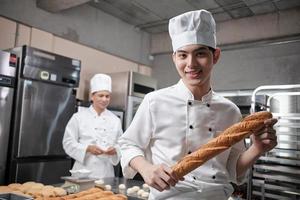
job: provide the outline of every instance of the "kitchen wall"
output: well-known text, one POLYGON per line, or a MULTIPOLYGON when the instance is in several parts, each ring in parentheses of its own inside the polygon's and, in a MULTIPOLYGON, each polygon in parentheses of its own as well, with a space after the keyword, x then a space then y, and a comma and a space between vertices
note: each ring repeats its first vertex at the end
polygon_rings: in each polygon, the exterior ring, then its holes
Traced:
MULTIPOLYGON (((288 10, 279 13, 275 13, 217 23, 217 41, 222 50, 221 57, 219 63, 215 66, 213 76, 213 86, 215 90, 240 90, 253 89, 261 85, 288 84, 300 84, 300 20, 300 7, 288 10)), ((177 82, 179 78, 171 58, 172 54, 170 38, 167 33, 152 35, 152 47, 151 52, 154 56, 154 61, 152 69, 152 76, 158 79, 158 87, 161 88, 171 85, 177 82)))
MULTIPOLYGON (((300 84, 300 41, 295 42, 244 48, 232 50, 225 50, 221 52, 221 57, 218 64, 214 68, 212 79, 213 87, 216 90, 244 90, 253 89, 261 85, 288 84, 300 84)), ((155 55, 154 65, 152 69, 152 76, 158 78, 158 87, 161 88, 174 84, 178 81, 179 77, 171 58, 172 54, 155 55)))
POLYGON ((87 46, 64 39, 53 34, 39 29, 30 27, 2 17, 0 17, 0 49, 4 50, 12 48, 17 46, 28 45, 50 52, 81 60, 81 65, 80 84, 77 93, 77 98, 81 99, 88 100, 89 96, 89 79, 96 73, 108 73, 132 70, 146 75, 151 75, 151 67, 144 65, 109 54, 87 46))
POLYGON ((133 26, 122 21, 97 9, 85 4, 57 13, 51 13, 36 7, 36 0, 1 0, 0 15, 27 25, 53 34, 60 37, 101 51, 145 65, 151 65, 152 61, 148 59, 150 50, 150 35, 143 31, 138 30, 133 26))

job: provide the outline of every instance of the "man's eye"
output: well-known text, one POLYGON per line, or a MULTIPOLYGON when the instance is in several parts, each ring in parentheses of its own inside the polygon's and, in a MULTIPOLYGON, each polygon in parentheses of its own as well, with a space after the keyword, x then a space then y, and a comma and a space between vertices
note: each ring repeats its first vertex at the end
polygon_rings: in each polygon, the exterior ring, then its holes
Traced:
POLYGON ((204 52, 198 52, 197 51, 196 56, 201 57, 205 56, 207 54, 204 52))
POLYGON ((184 54, 178 54, 178 57, 181 58, 185 58, 187 56, 184 54))

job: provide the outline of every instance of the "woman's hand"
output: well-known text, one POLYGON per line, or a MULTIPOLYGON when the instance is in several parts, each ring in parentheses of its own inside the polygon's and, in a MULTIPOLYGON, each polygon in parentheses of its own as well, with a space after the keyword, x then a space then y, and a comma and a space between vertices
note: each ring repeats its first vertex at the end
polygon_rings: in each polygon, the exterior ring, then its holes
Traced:
POLYGON ((277 124, 277 119, 273 118, 267 120, 265 120, 264 124, 265 124, 264 128, 263 128, 259 131, 251 136, 253 148, 255 148, 260 155, 261 155, 269 151, 274 148, 277 144, 277 140, 276 131, 273 127, 276 122, 277 124))
POLYGON ((104 153, 108 155, 115 155, 116 153, 116 149, 113 147, 109 147, 104 153))
POLYGON ((88 152, 94 155, 100 155, 104 153, 106 151, 104 151, 96 145, 89 145, 87 148, 86 152, 88 152))

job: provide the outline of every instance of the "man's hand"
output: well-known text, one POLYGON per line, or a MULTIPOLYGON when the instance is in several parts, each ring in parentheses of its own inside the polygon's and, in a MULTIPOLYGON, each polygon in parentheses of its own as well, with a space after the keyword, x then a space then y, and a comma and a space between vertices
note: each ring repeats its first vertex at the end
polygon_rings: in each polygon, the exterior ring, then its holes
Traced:
POLYGON ((168 190, 171 186, 175 186, 178 181, 184 179, 179 179, 176 175, 172 170, 172 169, 164 164, 157 165, 153 165, 147 161, 141 156, 138 156, 131 160, 130 165, 139 172, 142 176, 145 182, 145 183, 159 191, 168 190))
POLYGON ((264 128, 263 128, 259 131, 251 136, 253 148, 254 147, 260 154, 261 155, 269 151, 274 148, 277 144, 277 139, 276 132, 273 127, 276 122, 277 124, 277 119, 274 118, 270 118, 272 119, 265 120, 264 124, 265 124, 264 128))
POLYGON ((88 152, 94 155, 100 155, 104 153, 105 151, 100 148, 96 145, 89 145, 87 148, 86 152, 88 152))

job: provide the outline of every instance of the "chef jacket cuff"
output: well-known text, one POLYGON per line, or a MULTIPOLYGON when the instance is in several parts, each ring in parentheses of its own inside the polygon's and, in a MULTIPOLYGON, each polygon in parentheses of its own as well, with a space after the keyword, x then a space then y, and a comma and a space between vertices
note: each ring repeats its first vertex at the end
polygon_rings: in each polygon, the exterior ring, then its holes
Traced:
POLYGON ((74 159, 83 164, 86 156, 87 152, 88 145, 86 144, 81 144, 80 147, 80 149, 83 149, 78 151, 78 153, 79 151, 78 158, 74 159))
POLYGON ((116 148, 116 154, 111 156, 110 157, 110 162, 115 166, 119 163, 120 159, 120 156, 121 154, 118 146, 114 148, 116 148))
POLYGON ((129 153, 125 153, 127 154, 126 159, 123 155, 121 158, 121 164, 124 177, 127 178, 132 179, 137 173, 137 171, 135 170, 129 165, 131 160, 136 157, 139 156, 145 156, 142 154, 138 154, 135 152, 127 152, 129 153))

